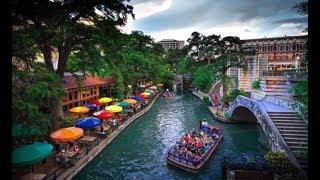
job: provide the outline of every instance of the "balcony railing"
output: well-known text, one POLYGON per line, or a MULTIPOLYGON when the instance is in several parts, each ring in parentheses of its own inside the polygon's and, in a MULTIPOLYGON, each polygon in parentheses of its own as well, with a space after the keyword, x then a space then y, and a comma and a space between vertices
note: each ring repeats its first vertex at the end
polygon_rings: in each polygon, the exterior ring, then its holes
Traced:
POLYGON ((292 69, 290 70, 274 71, 263 71, 262 74, 264 76, 289 76, 290 80, 296 80, 302 77, 306 77, 307 75, 307 71, 305 70, 292 69))

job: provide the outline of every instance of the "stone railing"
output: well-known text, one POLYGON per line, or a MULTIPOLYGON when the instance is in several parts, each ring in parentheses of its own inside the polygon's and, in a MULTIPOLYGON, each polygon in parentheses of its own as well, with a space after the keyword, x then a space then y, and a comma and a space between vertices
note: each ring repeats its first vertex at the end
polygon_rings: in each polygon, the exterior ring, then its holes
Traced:
POLYGON ((278 105, 292 110, 298 113, 300 117, 304 120, 304 121, 308 126, 308 110, 306 106, 301 103, 297 101, 293 101, 285 99, 279 97, 271 96, 266 96, 264 99, 272 102, 278 105))
POLYGON ((272 150, 275 151, 285 152, 290 160, 297 166, 300 172, 300 173, 304 175, 304 172, 301 167, 294 155, 290 149, 287 145, 280 133, 269 116, 266 109, 263 105, 263 104, 255 100, 242 96, 237 96, 237 97, 230 105, 227 111, 231 116, 236 108, 240 106, 248 108, 255 116, 256 117, 258 122, 261 126, 264 132, 265 133, 272 150))

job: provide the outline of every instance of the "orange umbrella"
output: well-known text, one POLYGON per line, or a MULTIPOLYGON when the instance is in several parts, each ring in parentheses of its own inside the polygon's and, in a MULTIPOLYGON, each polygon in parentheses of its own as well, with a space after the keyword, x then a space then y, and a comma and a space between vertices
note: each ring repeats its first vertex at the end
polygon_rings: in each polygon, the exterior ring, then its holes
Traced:
POLYGON ((125 99, 124 101, 129 103, 130 104, 136 104, 138 102, 134 99, 125 99))
POLYGON ((50 134, 51 139, 54 141, 62 142, 66 142, 75 140, 79 138, 83 135, 83 129, 75 127, 70 127, 66 128, 62 128, 50 134))

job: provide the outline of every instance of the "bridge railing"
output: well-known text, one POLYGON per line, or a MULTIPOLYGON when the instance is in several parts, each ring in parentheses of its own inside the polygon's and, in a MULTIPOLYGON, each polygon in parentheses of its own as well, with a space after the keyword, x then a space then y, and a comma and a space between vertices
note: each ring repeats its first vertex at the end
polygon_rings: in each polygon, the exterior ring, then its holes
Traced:
POLYGON ((290 160, 297 166, 299 170, 302 175, 306 175, 305 174, 301 167, 296 158, 289 147, 287 145, 282 136, 278 130, 269 116, 266 109, 263 105, 263 104, 258 101, 239 95, 230 105, 228 109, 228 112, 231 116, 236 107, 243 106, 247 108, 252 111, 253 115, 254 114, 266 135, 270 145, 271 145, 272 150, 276 150, 278 151, 285 152, 290 160))
POLYGON ((300 117, 304 120, 304 121, 308 126, 308 110, 306 106, 301 103, 297 101, 294 101, 281 98, 280 97, 270 96, 267 95, 264 99, 264 100, 268 100, 278 105, 292 110, 298 113, 300 117))

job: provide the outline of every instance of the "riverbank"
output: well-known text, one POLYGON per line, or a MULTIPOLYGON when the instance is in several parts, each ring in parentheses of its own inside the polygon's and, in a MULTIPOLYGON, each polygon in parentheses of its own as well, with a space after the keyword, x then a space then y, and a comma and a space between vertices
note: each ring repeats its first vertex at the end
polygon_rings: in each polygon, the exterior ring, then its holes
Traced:
MULTIPOLYGON (((228 123, 238 123, 237 121, 229 120, 219 117, 215 115, 217 111, 217 108, 216 108, 212 106, 207 106, 207 107, 212 115, 215 119, 221 121, 219 122, 228 123)), ((203 101, 203 97, 208 96, 208 95, 200 91, 192 90, 192 93, 197 97, 203 101)))
POLYGON ((71 179, 96 156, 116 137, 132 122, 139 117, 149 111, 149 110, 157 99, 161 93, 159 93, 146 108, 137 113, 131 117, 122 124, 114 131, 108 135, 108 137, 102 140, 99 144, 99 145, 94 147, 89 151, 87 155, 83 156, 73 167, 71 167, 58 176, 57 179, 60 180, 71 179))

